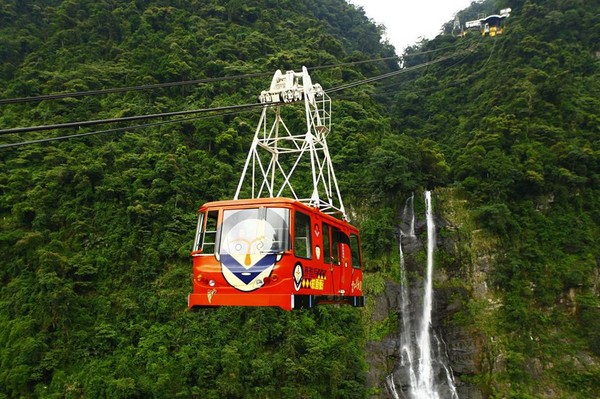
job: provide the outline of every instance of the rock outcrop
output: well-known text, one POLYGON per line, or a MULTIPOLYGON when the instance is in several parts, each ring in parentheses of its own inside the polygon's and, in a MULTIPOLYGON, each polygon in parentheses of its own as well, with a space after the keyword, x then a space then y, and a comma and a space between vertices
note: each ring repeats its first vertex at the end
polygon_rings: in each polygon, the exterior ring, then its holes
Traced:
MULTIPOLYGON (((486 279, 497 252, 493 239, 471 229, 463 204, 444 192, 438 200, 435 220, 437 233, 434 278, 434 305, 432 313, 432 347, 436 359, 432 364, 438 392, 441 398, 452 398, 447 379, 448 369, 452 373, 458 397, 462 399, 482 399, 488 396, 487 387, 474 384, 471 377, 485 375, 502 366, 502 357, 493 340, 477 325, 472 324, 472 315, 468 303, 478 303, 493 310, 495 305, 487 287, 486 279)), ((401 346, 402 322, 401 282, 387 280, 383 293, 371 298, 371 321, 375 324, 394 319, 395 327, 382 339, 368 342, 366 350, 369 368, 368 383, 373 389, 371 398, 409 398, 411 381, 408 368, 402 363, 401 346)), ((408 310, 411 324, 418 325, 423 297, 423 277, 425 266, 426 229, 424 215, 417 215, 414 227, 414 237, 402 236, 402 248, 408 282, 410 303, 408 310)), ((401 231, 408 231, 410 220, 400 220, 401 231)))

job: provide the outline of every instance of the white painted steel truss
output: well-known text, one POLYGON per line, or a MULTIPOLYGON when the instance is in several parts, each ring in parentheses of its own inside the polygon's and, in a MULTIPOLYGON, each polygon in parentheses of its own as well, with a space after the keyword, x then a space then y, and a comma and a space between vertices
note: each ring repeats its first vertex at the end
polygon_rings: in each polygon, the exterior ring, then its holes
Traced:
POLYGON ((278 197, 290 197, 329 214, 338 214, 347 219, 326 141, 326 137, 331 130, 331 100, 319 84, 313 84, 306 68, 303 66, 301 74, 290 70, 283 74, 278 70, 274 76, 269 90, 261 93, 259 99, 264 105, 254 137, 234 198, 236 200, 245 195, 251 198, 278 197), (297 106, 302 100, 304 104, 306 124, 306 130, 300 133, 292 132, 283 120, 294 112, 284 112, 284 108, 297 106), (312 188, 306 187, 307 174, 312 175, 312 188), (310 171, 305 167, 310 164, 310 171))

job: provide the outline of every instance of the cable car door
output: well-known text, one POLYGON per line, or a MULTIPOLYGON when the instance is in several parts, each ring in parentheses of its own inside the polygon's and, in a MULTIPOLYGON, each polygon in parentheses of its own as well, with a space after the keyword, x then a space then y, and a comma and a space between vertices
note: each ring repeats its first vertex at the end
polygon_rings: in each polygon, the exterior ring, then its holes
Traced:
POLYGON ((340 294, 346 295, 351 292, 352 264, 352 260, 350 246, 350 240, 348 236, 343 232, 339 230, 339 242, 340 264, 341 269, 340 288, 340 294))

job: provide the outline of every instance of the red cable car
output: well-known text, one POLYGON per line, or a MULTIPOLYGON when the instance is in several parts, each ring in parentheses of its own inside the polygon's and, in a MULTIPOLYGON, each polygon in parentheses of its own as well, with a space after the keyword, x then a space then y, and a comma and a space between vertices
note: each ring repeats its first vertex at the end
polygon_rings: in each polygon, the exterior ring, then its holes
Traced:
POLYGON ((228 201, 209 202, 201 208, 193 255, 193 291, 188 300, 188 307, 205 306, 278 306, 286 310, 304 307, 311 307, 321 303, 347 303, 354 306, 365 306, 362 294, 362 265, 358 230, 347 223, 287 197, 228 201))
POLYGON ((301 73, 276 71, 270 89, 261 93, 259 100, 265 105, 233 200, 210 202, 201 207, 193 251, 193 291, 188 298, 188 308, 218 306, 277 306, 286 310, 311 307, 325 303, 345 303, 354 306, 365 306, 362 291, 362 263, 358 230, 348 223, 325 139, 331 128, 331 101, 319 84, 312 83, 305 67, 301 73), (282 108, 304 101, 306 121, 306 131, 299 134, 292 133, 283 121, 286 115, 282 108), (303 199, 298 197, 298 187, 305 187, 312 175, 311 196, 303 199), (301 168, 303 158, 309 158, 310 168, 301 168), (272 121, 270 130, 267 121, 272 121), (241 199, 244 194, 250 198, 241 199))

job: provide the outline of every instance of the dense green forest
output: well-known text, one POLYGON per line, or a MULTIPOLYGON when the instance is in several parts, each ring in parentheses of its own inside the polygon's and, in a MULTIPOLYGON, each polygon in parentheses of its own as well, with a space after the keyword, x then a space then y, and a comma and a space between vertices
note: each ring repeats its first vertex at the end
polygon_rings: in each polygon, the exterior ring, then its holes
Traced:
MULTIPOLYGON (((486 281, 502 304, 492 323, 480 324, 494 306, 473 300, 469 302, 468 321, 483 328, 488 336, 493 336, 503 355, 504 371, 483 373, 475 378, 488 387, 483 391, 492 397, 535 398, 539 397, 596 398, 600 389, 600 309, 599 305, 600 281, 600 48, 600 9, 597 2, 569 1, 508 1, 487 3, 458 14, 471 19, 486 6, 489 14, 505 6, 513 8, 504 33, 493 38, 469 35, 458 40, 472 40, 473 51, 461 59, 429 67, 426 73, 417 73, 396 89, 391 129, 440 151, 449 173, 429 172, 428 186, 452 186, 468 203, 478 227, 486 230, 500 240, 495 266, 486 281)), ((457 39, 449 35, 443 35, 413 51, 435 50, 442 54, 454 51, 457 39)), ((458 283, 468 288, 470 283, 458 283)))
MULTIPOLYGON (((188 312, 185 301, 191 289, 191 249, 198 205, 210 200, 231 199, 261 110, 253 111, 78 139, 3 149, 0 155, 2 282, 0 301, 0 397, 64 397, 333 398, 360 398, 365 396, 364 330, 358 309, 324 308, 311 312, 285 312, 279 309, 222 309, 188 312)), ((320 69, 312 78, 326 87, 397 69, 393 61, 344 66, 340 64, 395 56, 392 46, 380 44, 380 29, 344 1, 101 1, 7 1, 0 4, 1 65, 0 76, 3 98, 20 98, 72 91, 84 91, 198 79, 214 79, 214 83, 180 87, 2 105, 1 128, 91 120, 251 103, 269 86, 274 70, 339 65, 320 69), (259 77, 223 81, 217 78, 262 73, 259 77)), ((381 131, 380 107, 363 88, 345 93, 335 111, 341 140, 351 142, 338 162, 347 162, 349 173, 355 173, 362 159, 358 148, 381 131)), ((113 128, 102 126, 78 129, 3 136, 3 144, 113 128)), ((347 177, 345 191, 355 184, 347 177)))
MULTIPOLYGON (((384 30, 343 0, 117 1, 4 0, 0 8, 0 129, 112 118, 253 103, 260 91, 266 89, 275 70, 310 68, 312 79, 326 89, 399 70, 398 59, 406 70, 392 78, 332 93, 334 126, 328 141, 343 197, 361 231, 367 271, 367 295, 381 288, 381 278, 393 278, 399 205, 416 190, 446 188, 465 200, 474 223, 501 243, 487 283, 502 303, 492 323, 483 324, 487 304, 467 296, 454 322, 468 324, 489 340, 493 336, 506 366, 463 377, 463 382, 479 387, 484 398, 594 398, 600 390, 600 5, 582 0, 488 0, 458 13, 462 19, 475 18, 477 13, 512 7, 504 34, 491 38, 474 32, 458 38, 449 33, 411 47, 396 59, 395 49, 381 38, 384 30), (1 100, 185 81, 202 80, 199 84, 9 103, 1 100)), ((198 205, 209 200, 231 199, 258 119, 258 110, 192 117, 180 121, 65 140, 0 149, 0 397, 38 397, 359 398, 377 395, 380 388, 368 386, 364 343, 379 336, 370 325, 369 312, 343 306, 288 312, 279 309, 227 308, 188 312, 185 299, 191 288, 191 249, 198 205)), ((0 145, 125 127, 121 124, 0 135, 0 145)), ((470 292, 469 281, 459 271, 451 282, 470 292)), ((442 266, 463 261, 458 257, 443 260, 442 266)))

